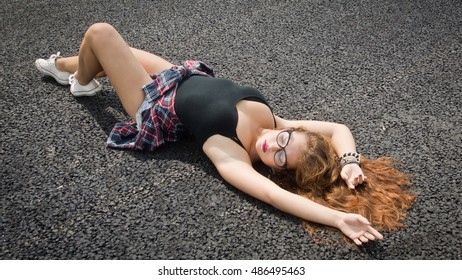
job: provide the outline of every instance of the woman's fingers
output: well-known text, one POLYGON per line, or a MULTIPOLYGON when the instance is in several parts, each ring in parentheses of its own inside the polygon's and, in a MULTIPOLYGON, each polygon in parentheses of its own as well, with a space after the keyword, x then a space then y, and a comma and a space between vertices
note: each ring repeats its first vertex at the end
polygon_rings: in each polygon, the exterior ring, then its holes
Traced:
POLYGON ((357 223, 362 224, 361 226, 364 230, 359 230, 359 229, 354 233, 350 235, 350 238, 354 241, 356 245, 360 246, 369 241, 372 241, 377 239, 382 240, 383 238, 382 234, 381 234, 375 229, 371 226, 370 227, 370 222, 364 217, 360 215, 356 216, 357 223))
POLYGON ((368 228, 368 232, 374 236, 376 238, 381 240, 383 239, 383 235, 378 232, 378 231, 373 228, 374 227, 369 226, 368 228))
POLYGON ((359 238, 361 242, 366 243, 370 240, 364 236, 362 236, 359 238))
POLYGON ((362 184, 364 181, 363 175, 361 174, 359 174, 357 178, 358 180, 357 179, 358 184, 362 184))
POLYGON ((358 185, 362 184, 363 183, 367 180, 367 177, 361 174, 349 180, 348 181, 349 184, 348 184, 351 189, 353 189, 358 185))
POLYGON ((347 182, 348 188, 353 189, 355 189, 355 186, 352 182, 348 181, 347 182))
POLYGON ((367 239, 371 240, 375 240, 375 236, 371 234, 368 232, 367 231, 364 235, 367 239))

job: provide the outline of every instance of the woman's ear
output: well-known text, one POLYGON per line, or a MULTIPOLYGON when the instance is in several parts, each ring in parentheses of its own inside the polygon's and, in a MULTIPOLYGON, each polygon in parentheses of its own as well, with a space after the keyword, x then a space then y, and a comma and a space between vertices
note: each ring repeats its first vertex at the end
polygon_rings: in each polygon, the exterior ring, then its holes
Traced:
POLYGON ((285 169, 277 169, 269 167, 268 169, 269 173, 267 177, 270 179, 273 177, 278 176, 284 176, 289 175, 289 170, 285 169))
POLYGON ((275 171, 274 168, 268 167, 268 176, 266 177, 270 178, 274 176, 275 175, 275 171))
POLYGON ((271 168, 271 170, 272 174, 285 175, 289 174, 288 173, 288 170, 286 169, 279 169, 271 168))

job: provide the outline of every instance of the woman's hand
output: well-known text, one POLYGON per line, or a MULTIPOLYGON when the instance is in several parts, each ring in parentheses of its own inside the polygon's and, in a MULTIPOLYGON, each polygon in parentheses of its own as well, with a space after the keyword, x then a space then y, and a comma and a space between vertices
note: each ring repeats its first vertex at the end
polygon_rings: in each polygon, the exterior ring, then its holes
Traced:
POLYGON ((347 236, 351 239, 359 246, 371 240, 379 239, 383 239, 383 236, 376 230, 370 226, 370 222, 362 216, 357 214, 345 214, 338 223, 338 228, 347 236))
POLYGON ((343 168, 340 175, 350 189, 354 189, 358 184, 362 184, 363 182, 367 180, 367 179, 359 165, 355 164, 348 164, 343 167, 343 168))

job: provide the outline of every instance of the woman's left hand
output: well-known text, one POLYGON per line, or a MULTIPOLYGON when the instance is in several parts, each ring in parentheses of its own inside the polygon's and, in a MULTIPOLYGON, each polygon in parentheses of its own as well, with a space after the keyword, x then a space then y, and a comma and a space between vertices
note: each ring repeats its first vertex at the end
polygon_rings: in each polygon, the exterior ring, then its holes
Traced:
POLYGON ((355 164, 346 164, 341 171, 341 175, 342 179, 346 182, 347 186, 351 189, 355 189, 355 188, 358 184, 362 184, 363 182, 367 180, 367 179, 359 165, 355 164))
POLYGON ((340 220, 337 226, 343 233, 355 242, 358 246, 368 242, 368 241, 372 241, 378 239, 380 240, 384 238, 377 230, 372 227, 367 219, 360 215, 347 213, 340 220))

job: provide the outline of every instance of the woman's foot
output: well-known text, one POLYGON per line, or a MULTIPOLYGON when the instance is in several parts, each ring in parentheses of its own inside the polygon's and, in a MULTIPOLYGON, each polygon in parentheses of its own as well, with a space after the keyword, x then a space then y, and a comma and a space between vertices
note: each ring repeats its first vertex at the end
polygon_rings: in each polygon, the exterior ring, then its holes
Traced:
POLYGON ((56 66, 56 59, 60 57, 60 52, 56 54, 51 55, 48 59, 38 59, 35 61, 35 65, 38 70, 45 75, 53 77, 59 84, 65 85, 69 85, 69 78, 71 74, 71 73, 63 71, 58 70, 56 66))
POLYGON ((81 85, 78 81, 76 77, 76 73, 69 76, 68 83, 71 85, 70 90, 72 94, 76 97, 87 96, 93 96, 102 89, 102 86, 97 80, 93 79, 86 85, 81 85))

